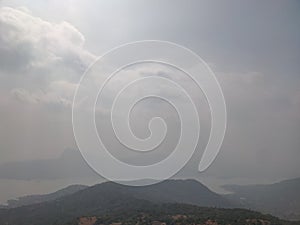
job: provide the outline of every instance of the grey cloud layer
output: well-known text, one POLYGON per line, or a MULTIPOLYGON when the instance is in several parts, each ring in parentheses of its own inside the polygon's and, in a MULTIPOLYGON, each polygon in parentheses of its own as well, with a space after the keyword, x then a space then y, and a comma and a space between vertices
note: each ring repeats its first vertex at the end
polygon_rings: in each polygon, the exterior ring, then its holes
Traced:
MULTIPOLYGON (((3 157, 14 154, 6 159, 18 158, 29 151, 34 159, 36 152, 61 151, 66 145, 75 146, 72 133, 69 107, 63 107, 62 112, 48 110, 61 106, 69 106, 78 80, 84 69, 95 57, 88 49, 97 49, 99 55, 103 51, 122 43, 140 39, 166 39, 186 45, 211 62, 213 68, 221 83, 226 99, 228 110, 228 128, 221 153, 206 175, 217 177, 248 177, 263 180, 285 178, 299 176, 300 116, 300 96, 299 57, 300 49, 299 36, 299 3, 291 1, 285 3, 277 1, 247 3, 243 5, 233 1, 223 3, 212 1, 192 1, 185 3, 178 1, 155 3, 140 1, 129 4, 122 3, 119 7, 98 2, 93 4, 74 1, 69 6, 67 2, 62 9, 60 4, 50 2, 36 4, 26 1, 34 9, 32 13, 20 9, 5 7, 0 10, 0 102, 1 106, 0 115, 6 128, 1 127, 0 132, 4 134, 0 137, 3 157), (44 130, 46 136, 50 136, 64 127, 68 127, 65 132, 52 139, 47 138, 43 141, 38 140, 40 127, 49 128, 44 130), (67 140, 59 150, 51 150, 52 145, 57 147, 62 138, 67 140), (33 134, 15 146, 26 131, 33 134), (26 102, 26 107, 11 99, 12 96, 22 102, 26 102), (42 105, 41 112, 33 107, 27 105, 42 105), (47 15, 43 19, 35 15, 36 12, 47 15), (71 22, 60 22, 65 15, 71 22), (22 121, 31 121, 26 124, 27 128, 21 127, 22 121), (65 10, 67 14, 56 15, 55 10, 61 12, 65 10), (23 112, 17 117, 10 111, 23 112), (53 15, 55 23, 46 21, 53 15), (52 115, 42 118, 43 113, 52 115), (9 140, 8 136, 17 140, 9 140)), ((135 116, 138 132, 146 127, 149 114, 144 117, 135 116)), ((151 102, 140 107, 143 111, 160 110, 156 103, 151 102)), ((196 170, 201 151, 199 151, 188 166, 196 170)), ((184 83, 186 87, 192 87, 187 80, 177 80, 184 83)), ((204 141, 208 130, 204 129, 204 141)), ((139 71, 134 71, 136 76, 140 76, 139 71)), ((200 93, 193 92, 196 98, 200 93)), ((121 82, 125 76, 115 82, 121 82)), ((176 134, 171 134, 172 138, 176 138, 176 134)), ((193 174, 189 168, 187 174, 193 174)))

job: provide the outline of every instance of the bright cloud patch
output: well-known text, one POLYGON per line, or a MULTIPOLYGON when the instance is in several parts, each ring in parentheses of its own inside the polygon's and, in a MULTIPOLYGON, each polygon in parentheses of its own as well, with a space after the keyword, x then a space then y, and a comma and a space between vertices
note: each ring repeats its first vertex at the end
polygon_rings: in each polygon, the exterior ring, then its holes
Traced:
POLYGON ((46 21, 31 15, 25 10, 4 7, 0 9, 0 55, 1 59, 0 64, 1 69, 0 76, 3 77, 7 76, 11 83, 18 84, 21 86, 12 88, 12 93, 20 100, 35 103, 43 102, 46 103, 57 103, 69 106, 71 97, 76 86, 73 83, 77 83, 80 76, 90 63, 94 60, 95 56, 84 49, 85 38, 76 28, 67 22, 62 22, 57 24, 46 21))

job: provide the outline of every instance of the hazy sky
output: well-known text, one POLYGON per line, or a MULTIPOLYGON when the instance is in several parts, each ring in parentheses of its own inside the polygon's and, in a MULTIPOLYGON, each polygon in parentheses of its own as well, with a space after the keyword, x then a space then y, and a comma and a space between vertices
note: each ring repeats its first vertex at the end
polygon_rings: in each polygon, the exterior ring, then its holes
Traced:
MULTIPOLYGON (((89 1, 69 0, 65 1, 53 0, 42 1, 24 0, 1 0, 0 5, 0 172, 0 200, 22 193, 47 190, 56 186, 52 183, 63 185, 69 182, 82 182, 90 176, 97 181, 96 176, 78 157, 76 150, 66 152, 65 149, 77 149, 73 135, 71 120, 71 103, 76 85, 85 69, 98 56, 118 45, 133 41, 148 39, 157 39, 175 42, 191 49, 208 62, 219 80, 226 99, 228 114, 228 127, 223 146, 219 155, 211 167, 203 174, 197 174, 197 163, 200 159, 201 151, 206 142, 200 144, 198 151, 180 176, 206 177, 208 179, 241 179, 253 182, 269 182, 300 176, 300 62, 300 3, 296 1, 143 1, 89 1), (19 181, 46 182, 37 189, 30 189, 30 184, 25 184, 24 190, 9 188, 19 181)), ((173 128, 168 140, 176 140, 176 118, 170 117, 173 110, 161 103, 152 101, 139 106, 135 113, 144 115, 136 122, 136 129, 143 136, 144 123, 159 110, 173 128)), ((200 140, 207 138, 207 110, 201 108, 206 105, 200 92, 194 91, 191 81, 183 80, 199 102, 197 106, 202 112, 204 124, 204 132, 200 140)), ((154 66, 149 66, 149 73, 172 73, 166 68, 158 69, 154 66)), ((161 147, 165 152, 159 156, 164 156, 172 146, 172 141, 161 147)), ((100 118, 98 123, 104 127, 107 121, 100 118)), ((115 149, 119 149, 112 140, 107 140, 115 149)), ((134 73, 139 74, 137 68, 134 73)))

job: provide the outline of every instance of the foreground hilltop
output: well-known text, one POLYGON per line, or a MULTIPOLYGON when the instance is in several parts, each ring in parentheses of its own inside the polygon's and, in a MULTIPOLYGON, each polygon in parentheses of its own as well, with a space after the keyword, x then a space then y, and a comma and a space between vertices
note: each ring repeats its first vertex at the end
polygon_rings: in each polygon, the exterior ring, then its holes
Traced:
POLYGON ((183 225, 181 224, 190 225, 233 225, 296 225, 300 224, 299 222, 292 222, 281 220, 275 217, 244 209, 229 209, 207 208, 183 204, 161 204, 145 203, 144 201, 143 208, 129 209, 120 209, 116 212, 112 212, 101 216, 88 216, 80 217, 65 224, 68 225, 145 225, 183 225))

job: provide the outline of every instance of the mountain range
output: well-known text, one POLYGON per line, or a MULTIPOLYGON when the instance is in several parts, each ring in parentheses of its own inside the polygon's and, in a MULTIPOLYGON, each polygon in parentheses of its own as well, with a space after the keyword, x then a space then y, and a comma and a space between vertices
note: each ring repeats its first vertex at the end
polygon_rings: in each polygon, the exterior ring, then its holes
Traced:
MULTIPOLYGON (((149 217, 151 221, 156 219, 155 215, 159 218, 165 218, 169 215, 183 215, 191 220, 205 222, 204 219, 213 221, 218 218, 219 223, 230 224, 299 224, 280 220, 272 216, 262 214, 244 209, 236 209, 242 207, 255 208, 255 207, 242 201, 238 194, 222 195, 213 192, 199 182, 194 180, 167 180, 154 185, 139 187, 134 187, 122 185, 111 182, 106 182, 89 187, 83 186, 71 186, 57 192, 43 196, 29 196, 21 198, 19 203, 9 204, 10 208, 0 210, 0 225, 27 225, 80 224, 79 218, 86 218, 82 219, 92 222, 91 225, 102 221, 104 225, 117 220, 123 222, 129 218, 143 220, 142 218, 149 217), (94 218, 92 221, 87 218, 94 218), (234 218, 234 221, 228 218, 234 218), (240 223, 233 222, 240 221, 240 223), (259 220, 265 221, 264 223, 259 220)), ((291 190, 277 189, 281 192, 281 196, 286 196, 285 192, 289 192, 291 190)), ((238 186, 226 186, 227 189, 238 190, 238 186)), ((283 200, 282 204, 288 203, 283 200)), ((260 193, 263 198, 263 191, 260 193)))
POLYGON ((146 208, 153 204, 176 203, 183 203, 201 206, 218 207, 232 207, 231 202, 222 196, 211 191, 206 187, 200 183, 194 180, 168 180, 154 185, 139 187, 126 186, 110 182, 103 183, 90 187, 85 188, 74 193, 61 197, 47 201, 15 208, 0 210, 0 224, 28 225, 53 224, 57 221, 66 222, 82 215, 102 215, 111 212, 116 212, 125 210, 136 210, 146 208))

